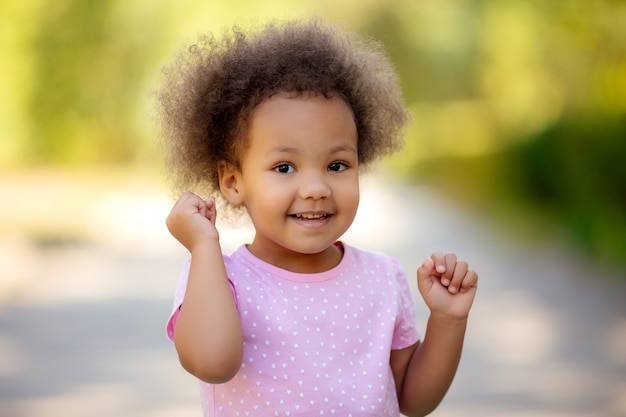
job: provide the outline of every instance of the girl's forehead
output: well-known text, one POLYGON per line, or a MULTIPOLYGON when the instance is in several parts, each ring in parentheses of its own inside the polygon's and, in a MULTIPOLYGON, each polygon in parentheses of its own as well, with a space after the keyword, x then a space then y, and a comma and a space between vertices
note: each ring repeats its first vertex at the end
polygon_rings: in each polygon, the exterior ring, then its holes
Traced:
POLYGON ((266 116, 270 114, 277 117, 281 117, 281 114, 287 114, 291 113, 300 114, 311 112, 313 108, 318 108, 322 107, 346 110, 351 114, 352 121, 355 122, 355 117, 352 108, 347 100, 340 93, 329 93, 325 94, 312 91, 296 92, 287 92, 281 91, 270 95, 262 100, 255 106, 251 110, 248 117, 248 123, 252 124, 260 117, 266 116))
POLYGON ((357 131, 352 110, 344 100, 337 96, 326 97, 322 95, 303 95, 281 94, 269 98, 256 108, 249 120, 246 149, 260 150, 270 148, 313 147, 324 144, 335 146, 340 143, 344 146, 350 146, 356 148, 357 138, 357 131))
POLYGON ((351 105, 344 95, 336 91, 323 92, 310 90, 300 91, 285 91, 281 90, 273 92, 261 96, 255 104, 254 102, 251 113, 253 113, 260 107, 269 102, 282 99, 295 100, 313 100, 322 99, 331 100, 341 99, 351 110, 351 105))
POLYGON ((261 127, 279 129, 283 127, 299 129, 297 122, 304 123, 310 123, 317 121, 333 122, 338 127, 344 124, 351 128, 355 124, 353 111, 347 102, 338 96, 308 95, 296 95, 284 93, 272 96, 263 102, 255 109, 250 118, 250 130, 261 127))

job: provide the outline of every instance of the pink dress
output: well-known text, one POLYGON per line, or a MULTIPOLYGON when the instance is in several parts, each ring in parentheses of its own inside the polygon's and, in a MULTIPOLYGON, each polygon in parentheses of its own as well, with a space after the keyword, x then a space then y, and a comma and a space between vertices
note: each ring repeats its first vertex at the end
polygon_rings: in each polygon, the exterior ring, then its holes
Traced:
MULTIPOLYGON (((260 261, 244 245, 224 259, 233 294, 241 320, 244 338, 244 354, 241 368, 233 379, 223 384, 200 383, 203 417, 242 416, 400 416, 394 381, 389 362, 391 350, 407 348, 419 340, 420 334, 415 323, 415 307, 404 270, 395 259, 383 254, 364 251, 337 242, 344 254, 340 264, 326 272, 314 274, 293 273, 260 261)), ((189 268, 188 262, 178 284, 173 311, 167 325, 167 336, 172 340, 178 312, 184 298, 189 268)))

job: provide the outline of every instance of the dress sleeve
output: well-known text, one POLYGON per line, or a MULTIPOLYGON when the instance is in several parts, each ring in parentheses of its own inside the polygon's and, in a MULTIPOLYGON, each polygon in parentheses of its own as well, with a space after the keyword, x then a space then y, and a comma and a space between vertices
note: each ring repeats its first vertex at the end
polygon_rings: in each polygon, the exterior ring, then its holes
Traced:
POLYGON ((393 260, 393 270, 397 285, 397 294, 398 312, 391 348, 394 350, 399 350, 411 346, 421 339, 421 333, 416 322, 416 315, 415 302, 410 288, 405 270, 396 260, 393 260))
POLYGON ((172 311, 169 317, 167 322, 166 329, 167 336, 172 342, 174 338, 174 330, 178 316, 180 308, 182 304, 185 294, 191 262, 191 260, 187 260, 185 264, 181 273, 177 286, 174 298, 172 311))
MULTIPOLYGON (((179 278, 174 298, 172 311, 167 321, 166 330, 167 337, 172 341, 174 340, 174 332, 179 312, 185 296, 191 263, 191 258, 185 262, 185 264, 179 278)), ((236 304, 237 301, 235 295, 235 289, 233 283, 229 280, 230 288, 236 304)))

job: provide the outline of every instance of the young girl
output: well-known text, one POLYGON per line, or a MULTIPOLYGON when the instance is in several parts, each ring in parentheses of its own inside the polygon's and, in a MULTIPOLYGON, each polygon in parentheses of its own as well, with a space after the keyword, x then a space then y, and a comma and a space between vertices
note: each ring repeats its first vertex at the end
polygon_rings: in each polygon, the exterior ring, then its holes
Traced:
POLYGON ((434 253, 417 270, 418 288, 430 311, 427 332, 421 341, 415 322, 413 301, 403 267, 387 255, 360 250, 338 240, 353 222, 359 201, 359 173, 378 158, 400 148, 399 132, 408 119, 394 70, 378 46, 316 19, 269 24, 254 33, 235 30, 220 40, 209 35, 181 54, 166 71, 165 83, 159 94, 172 172, 179 188, 195 188, 212 196, 206 199, 184 191, 166 220, 170 232, 192 255, 180 280, 172 314, 167 325, 168 336, 174 341, 182 367, 201 380, 203 416, 371 416, 426 415, 440 403, 453 379, 460 358, 467 318, 477 287, 477 274, 453 254, 434 253), (225 207, 242 208, 250 217, 255 229, 254 240, 228 256, 222 253, 216 229, 216 196, 225 207))

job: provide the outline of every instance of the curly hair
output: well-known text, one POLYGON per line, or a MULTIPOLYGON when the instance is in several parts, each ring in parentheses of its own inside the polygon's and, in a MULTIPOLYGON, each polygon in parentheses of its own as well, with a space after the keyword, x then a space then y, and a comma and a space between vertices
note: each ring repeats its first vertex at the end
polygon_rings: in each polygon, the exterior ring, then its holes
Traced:
POLYGON ((254 109, 266 99, 280 92, 321 94, 328 97, 338 94, 346 100, 354 114, 358 137, 357 143, 359 163, 364 166, 397 150, 402 146, 401 130, 409 119, 395 70, 378 43, 317 19, 268 22, 257 31, 246 32, 236 27, 219 39, 211 34, 200 36, 195 44, 180 51, 170 65, 163 69, 163 82, 157 94, 168 168, 176 190, 195 189, 219 195, 218 163, 223 160, 236 166, 245 151, 247 124, 254 109))

